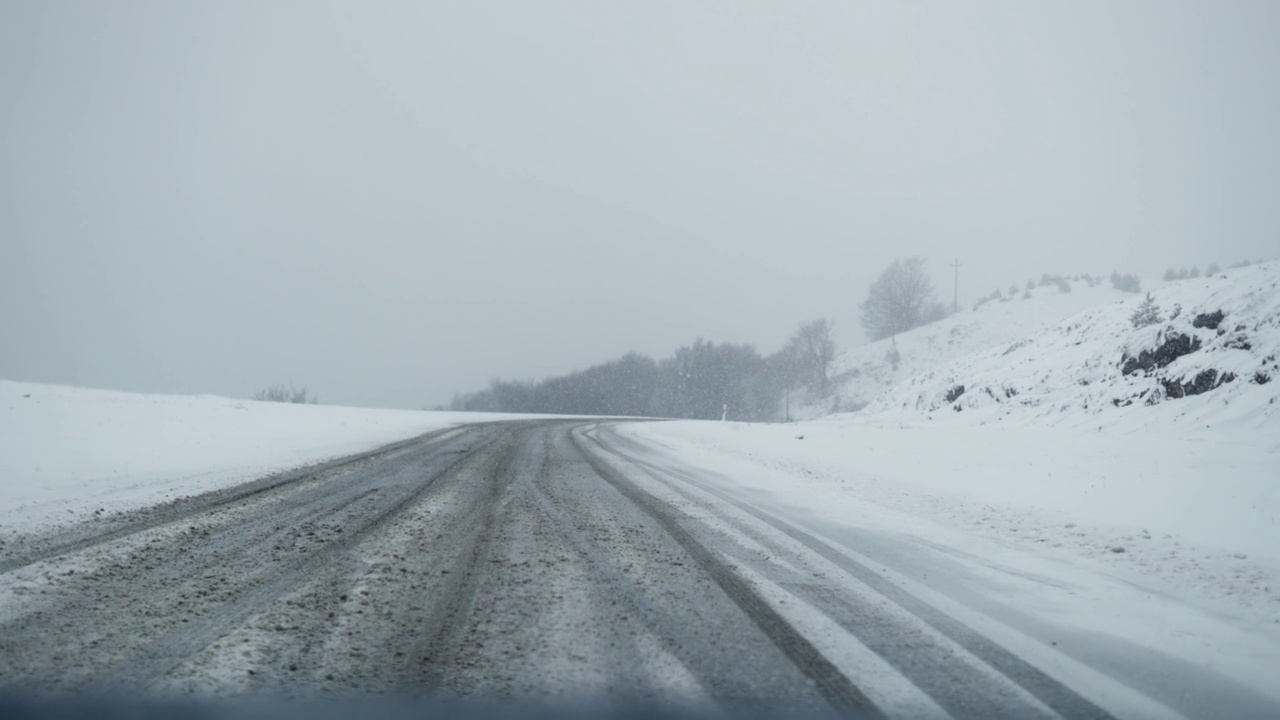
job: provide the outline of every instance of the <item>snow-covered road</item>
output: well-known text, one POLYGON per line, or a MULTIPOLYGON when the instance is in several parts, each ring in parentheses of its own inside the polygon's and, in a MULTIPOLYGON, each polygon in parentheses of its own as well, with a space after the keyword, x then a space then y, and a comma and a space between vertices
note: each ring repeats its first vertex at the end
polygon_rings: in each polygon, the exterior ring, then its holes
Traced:
POLYGON ((443 429, 353 461, 330 463, 10 541, 0 551, 0 691, 106 691, 152 694, 319 696, 356 693, 549 699, 651 698, 703 708, 752 698, 871 717, 1259 717, 1280 715, 1280 698, 1267 670, 1280 660, 1274 631, 1252 632, 1185 602, 1078 564, 969 536, 883 527, 884 517, 832 519, 759 490, 695 456, 647 439, 644 425, 531 419, 443 429))

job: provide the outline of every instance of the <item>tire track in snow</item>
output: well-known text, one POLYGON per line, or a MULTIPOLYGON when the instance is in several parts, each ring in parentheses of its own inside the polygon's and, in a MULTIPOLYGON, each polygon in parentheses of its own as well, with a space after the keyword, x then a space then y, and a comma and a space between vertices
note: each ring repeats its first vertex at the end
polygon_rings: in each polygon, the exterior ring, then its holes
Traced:
POLYGON ((594 437, 590 438, 600 449, 624 461, 653 473, 665 474, 695 487, 773 527, 843 570, 851 576, 906 610, 1024 689, 1049 708, 1065 717, 1099 720, 1114 720, 1112 715, 1041 670, 945 613, 926 603, 819 538, 791 524, 742 501, 685 471, 653 463, 622 453, 616 446, 627 445, 634 450, 644 452, 645 448, 634 440, 609 432, 614 448, 594 437))
POLYGON ((141 654, 145 658, 132 660, 96 677, 92 685, 116 692, 128 692, 142 687, 151 679, 164 675, 192 655, 201 650, 248 616, 303 583, 341 569, 334 557, 352 548, 408 507, 418 501, 439 482, 480 458, 486 464, 500 451, 509 434, 505 433, 484 443, 450 463, 443 470, 423 478, 418 487, 348 531, 299 563, 275 574, 253 586, 238 599, 221 607, 217 613, 198 628, 177 628, 165 636, 151 643, 141 654))
POLYGON ((457 650, 463 622, 476 598, 476 590, 494 535, 493 531, 516 458, 516 438, 506 433, 476 473, 484 478, 482 485, 475 490, 471 505, 465 512, 476 532, 465 540, 451 574, 455 579, 437 593, 434 609, 426 623, 427 629, 423 639, 411 649, 410 655, 419 659, 404 675, 397 684, 400 691, 409 694, 438 694, 443 688, 445 673, 457 650))
POLYGON ((0 664, 37 679, 43 674, 63 689, 92 688, 123 692, 140 690, 222 636, 241 621, 299 585, 343 570, 342 555, 428 493, 437 482, 490 455, 495 444, 511 432, 480 428, 467 434, 480 436, 479 443, 466 436, 442 447, 428 448, 424 466, 403 465, 374 476, 372 487, 335 478, 331 493, 307 487, 300 501, 309 519, 304 523, 288 519, 281 523, 275 506, 254 508, 258 514, 219 525, 219 537, 203 540, 216 546, 206 555, 191 550, 189 543, 203 538, 178 535, 137 550, 79 582, 65 601, 47 608, 46 613, 0 625, 0 664), (211 599, 197 597, 179 583, 179 579, 212 578, 222 573, 236 579, 235 586, 211 599), (305 527, 334 519, 335 534, 318 545, 304 537, 305 527), (71 644, 76 669, 62 666, 59 648, 47 645, 60 634, 71 644), (101 647, 96 639, 75 651, 76 645, 98 631, 110 642, 101 647), (157 612, 144 620, 135 614, 149 605, 157 612), (264 526, 275 527, 265 534, 255 531, 264 526))
POLYGON ((766 529, 715 507, 722 502, 691 490, 689 481, 677 478, 674 470, 626 457, 625 461, 709 514, 784 563, 784 567, 743 552, 738 560, 765 581, 787 592, 820 613, 887 664, 895 672, 953 717, 1012 718, 1054 717, 1054 713, 1020 688, 981 662, 926 625, 859 595, 852 595, 824 580, 815 580, 813 573, 796 571, 810 566, 814 558, 808 549, 787 547, 766 529))
MULTIPOLYGON (((692 632, 687 620, 683 620, 662 607, 618 567, 617 560, 609 558, 609 549, 587 537, 577 523, 556 507, 553 490, 545 486, 548 480, 541 470, 523 474, 519 480, 529 493, 534 504, 568 545, 584 559, 594 575, 596 588, 634 613, 666 652, 676 659, 708 695, 711 700, 741 697, 753 679, 749 668, 738 667, 733 670, 725 670, 728 659, 711 644, 692 632)), ((550 447, 554 441, 549 436, 543 440, 547 447, 540 453, 544 463, 554 452, 550 447)), ((569 446, 585 465, 586 460, 577 449, 569 446)))
POLYGON ((603 479, 656 521, 688 552, 734 602, 745 612, 782 652, 814 682, 816 688, 836 711, 860 717, 882 717, 882 713, 852 681, 848 678, 808 640, 751 588, 750 584, 727 563, 702 544, 680 522, 675 513, 583 447, 576 434, 570 434, 570 440, 588 465, 603 479))
POLYGON ((19 548, 25 545, 35 545, 33 550, 8 549, 9 558, 0 560, 0 575, 40 562, 99 546, 156 528, 190 519, 200 515, 291 487, 361 462, 383 460, 400 451, 420 446, 428 447, 451 438, 459 432, 459 428, 446 428, 408 439, 381 446, 372 450, 279 473, 274 473, 251 481, 154 506, 124 512, 121 519, 112 519, 123 525, 103 532, 91 527, 86 523, 60 529, 53 536, 41 535, 20 537, 10 544, 19 548), (68 534, 74 537, 70 540, 64 539, 68 534))

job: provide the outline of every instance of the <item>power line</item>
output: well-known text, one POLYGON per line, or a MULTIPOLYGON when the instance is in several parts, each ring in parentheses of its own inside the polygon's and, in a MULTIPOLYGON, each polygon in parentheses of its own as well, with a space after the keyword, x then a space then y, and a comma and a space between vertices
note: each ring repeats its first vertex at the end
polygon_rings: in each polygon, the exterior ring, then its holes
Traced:
POLYGON ((961 266, 958 257, 951 266, 955 271, 954 283, 953 313, 958 313, 958 271, 961 266))

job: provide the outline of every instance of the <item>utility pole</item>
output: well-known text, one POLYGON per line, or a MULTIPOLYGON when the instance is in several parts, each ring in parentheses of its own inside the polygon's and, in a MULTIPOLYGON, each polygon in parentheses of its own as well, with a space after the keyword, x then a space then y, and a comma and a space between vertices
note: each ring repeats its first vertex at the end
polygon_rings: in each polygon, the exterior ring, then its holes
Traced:
POLYGON ((958 313, 958 271, 961 266, 958 259, 958 257, 951 266, 954 268, 955 272, 954 284, 953 314, 958 313))

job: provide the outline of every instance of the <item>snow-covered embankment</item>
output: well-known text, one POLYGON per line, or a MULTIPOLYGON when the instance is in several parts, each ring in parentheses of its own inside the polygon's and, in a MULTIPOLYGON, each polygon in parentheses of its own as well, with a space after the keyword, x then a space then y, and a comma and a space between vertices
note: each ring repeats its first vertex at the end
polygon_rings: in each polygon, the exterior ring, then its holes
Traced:
POLYGON ((473 414, 368 409, 244 401, 212 396, 147 395, 0 380, 0 535, 38 531, 89 518, 93 513, 121 511, 242 482, 271 472, 364 451, 456 423, 485 419, 473 414))

